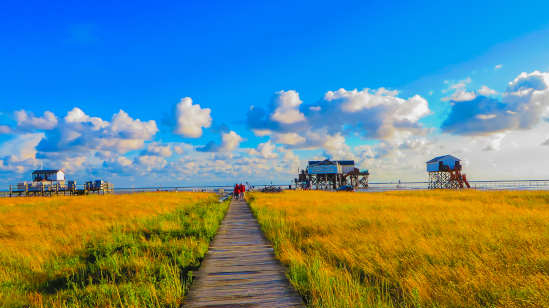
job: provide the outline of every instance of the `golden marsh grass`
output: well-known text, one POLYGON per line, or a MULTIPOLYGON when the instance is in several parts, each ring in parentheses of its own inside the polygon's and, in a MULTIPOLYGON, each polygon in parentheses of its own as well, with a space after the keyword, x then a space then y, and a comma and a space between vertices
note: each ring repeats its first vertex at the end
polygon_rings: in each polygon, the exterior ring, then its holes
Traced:
POLYGON ((310 307, 549 307, 549 192, 500 191, 496 192, 464 191, 417 191, 412 192, 359 193, 311 192, 286 192, 279 194, 252 193, 249 197, 253 209, 266 235, 273 243, 277 255, 284 264, 288 265, 290 281, 304 297, 310 307))
POLYGON ((134 222, 139 219, 173 211, 184 204, 188 205, 210 198, 210 194, 202 193, 147 193, 131 195, 113 195, 101 196, 95 195, 71 197, 41 197, 19 198, 0 198, 0 247, 2 247, 2 255, 16 255, 30 263, 34 268, 39 269, 41 264, 47 259, 53 256, 67 254, 81 247, 90 236, 97 236, 109 230, 113 225, 128 224, 134 222))
POLYGON ((190 283, 192 270, 198 266, 227 208, 227 203, 218 203, 215 194, 178 192, 174 193, 147 193, 127 195, 60 197, 0 198, 0 299, 0 307, 178 307, 181 303, 186 287, 190 283))

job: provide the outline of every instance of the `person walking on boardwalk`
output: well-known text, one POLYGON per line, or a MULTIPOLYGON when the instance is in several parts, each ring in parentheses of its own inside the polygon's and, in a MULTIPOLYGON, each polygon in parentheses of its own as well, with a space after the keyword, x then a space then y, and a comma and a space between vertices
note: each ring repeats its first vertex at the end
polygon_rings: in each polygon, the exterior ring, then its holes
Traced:
POLYGON ((239 199, 240 191, 240 186, 239 184, 235 184, 233 192, 234 197, 237 201, 239 199))
POLYGON ((240 185, 240 199, 244 200, 244 196, 246 188, 245 189, 245 185, 241 184, 240 185))

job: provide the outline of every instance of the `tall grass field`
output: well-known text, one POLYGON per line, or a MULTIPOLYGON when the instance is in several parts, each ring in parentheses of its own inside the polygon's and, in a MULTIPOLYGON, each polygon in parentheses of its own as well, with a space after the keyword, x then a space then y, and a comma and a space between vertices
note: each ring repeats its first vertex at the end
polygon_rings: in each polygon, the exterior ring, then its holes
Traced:
POLYGON ((461 191, 416 191, 411 192, 358 193, 330 192, 286 192, 278 194, 252 193, 248 198, 264 232, 274 246, 277 256, 288 268, 290 281, 311 307, 549 307, 549 192, 525 192, 511 191, 499 192, 461 191))
POLYGON ((215 194, 178 192, 174 193, 149 193, 126 195, 108 195, 104 196, 7 198, 0 199, 0 308, 16 307, 180 307, 185 293, 192 279, 192 271, 197 269, 228 207, 228 202, 219 203, 215 194))

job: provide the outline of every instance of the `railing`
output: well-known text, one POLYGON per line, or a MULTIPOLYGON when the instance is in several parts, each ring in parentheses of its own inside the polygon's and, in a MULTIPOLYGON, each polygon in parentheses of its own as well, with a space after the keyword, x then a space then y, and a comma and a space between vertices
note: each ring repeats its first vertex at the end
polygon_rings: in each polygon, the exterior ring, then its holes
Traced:
MULTIPOLYGON (((549 190, 549 180, 477 180, 473 181, 469 181, 471 188, 482 190, 549 190)), ((400 190, 428 189, 429 182, 423 181, 414 181, 404 182, 370 182, 368 191, 400 190)))
MULTIPOLYGON (((472 189, 487 190, 549 190, 549 180, 479 180, 475 181, 469 181, 472 189)), ((113 193, 118 194, 164 191, 173 191, 215 192, 222 189, 226 192, 230 192, 234 189, 232 185, 198 185, 196 186, 158 186, 136 187, 130 187, 114 188, 113 193)), ((403 181, 399 182, 370 182, 368 189, 359 190, 366 192, 405 190, 419 190, 428 189, 428 182, 424 181, 403 181)), ((278 186, 285 190, 291 187, 287 184, 262 184, 260 185, 254 185, 255 190, 259 190, 266 186, 278 186)), ((6 197, 10 195, 10 190, 0 191, 0 197, 6 197)), ((291 188, 296 188, 292 184, 291 188)), ((62 189, 58 192, 62 193, 62 189)))
MULTIPOLYGON (((226 192, 231 192, 235 186, 232 185, 200 185, 196 186, 159 186, 137 187, 129 187, 115 188, 114 191, 116 193, 130 193, 145 192, 168 191, 178 191, 209 192, 216 192, 222 189, 226 192)), ((263 184, 259 185, 253 185, 254 189, 257 190, 267 186, 273 186, 280 187, 284 189, 290 188, 288 184, 263 184)), ((295 185, 290 187, 295 188, 295 185)))

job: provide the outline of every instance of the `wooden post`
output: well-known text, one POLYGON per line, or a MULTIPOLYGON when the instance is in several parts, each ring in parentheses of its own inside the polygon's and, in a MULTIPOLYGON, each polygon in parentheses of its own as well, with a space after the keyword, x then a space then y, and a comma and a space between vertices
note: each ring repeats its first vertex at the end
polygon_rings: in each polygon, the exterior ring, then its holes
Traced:
POLYGON ((12 197, 12 185, 10 184, 9 196, 12 197))

